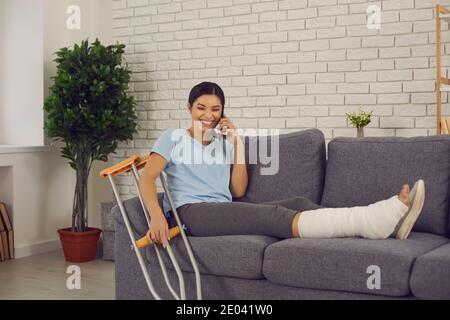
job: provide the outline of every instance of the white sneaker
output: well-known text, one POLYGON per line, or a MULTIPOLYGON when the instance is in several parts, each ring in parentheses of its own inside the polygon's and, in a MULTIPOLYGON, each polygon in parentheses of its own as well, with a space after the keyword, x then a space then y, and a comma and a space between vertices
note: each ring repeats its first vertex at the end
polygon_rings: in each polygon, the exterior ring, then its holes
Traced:
POLYGON ((425 189, 424 180, 420 179, 414 184, 412 189, 409 194, 409 209, 403 217, 399 222, 393 234, 395 238, 400 239, 407 239, 414 225, 422 210, 424 204, 425 196, 425 189))

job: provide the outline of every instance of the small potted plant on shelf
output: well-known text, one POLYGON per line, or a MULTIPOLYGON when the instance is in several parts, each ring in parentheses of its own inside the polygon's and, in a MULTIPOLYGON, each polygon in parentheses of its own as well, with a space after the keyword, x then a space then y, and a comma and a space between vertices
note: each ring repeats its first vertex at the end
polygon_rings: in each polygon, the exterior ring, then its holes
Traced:
POLYGON ((364 137, 364 127, 366 126, 371 122, 371 118, 373 111, 367 112, 366 112, 361 108, 363 107, 359 107, 358 111, 357 111, 350 113, 346 113, 347 116, 351 123, 353 127, 357 128, 357 137, 364 137))
POLYGON ((45 132, 48 137, 54 137, 56 141, 62 141, 65 145, 61 150, 62 157, 69 159, 69 164, 76 172, 76 182, 72 213, 72 226, 58 230, 66 261, 81 262, 95 260, 97 243, 101 232, 100 229, 88 227, 87 190, 89 173, 92 163, 97 160, 107 161, 110 153, 114 152, 118 145, 118 141, 126 141, 132 138, 136 130, 136 115, 134 98, 126 93, 131 73, 127 65, 123 66, 122 61, 125 45, 118 43, 114 45, 104 46, 97 40, 89 45, 88 40, 82 40, 81 45, 75 44, 73 48, 61 48, 56 53, 57 72, 49 94, 45 101, 44 106, 47 116, 44 126, 45 132))

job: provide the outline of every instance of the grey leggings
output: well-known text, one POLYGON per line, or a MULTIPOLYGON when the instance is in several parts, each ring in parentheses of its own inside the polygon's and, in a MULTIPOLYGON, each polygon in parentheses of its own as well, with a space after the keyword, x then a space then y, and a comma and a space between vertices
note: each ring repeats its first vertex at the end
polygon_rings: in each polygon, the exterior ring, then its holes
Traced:
MULTIPOLYGON (((206 202, 186 204, 179 207, 177 209, 181 222, 187 226, 186 234, 192 236, 198 236, 203 237, 210 236, 233 235, 266 235, 281 238, 292 238, 292 222, 294 215, 298 212, 323 208, 306 198, 298 196, 282 200, 259 203, 237 202, 222 202, 218 203, 206 202)), ((175 218, 170 210, 169 224, 170 228, 176 225, 175 218)))

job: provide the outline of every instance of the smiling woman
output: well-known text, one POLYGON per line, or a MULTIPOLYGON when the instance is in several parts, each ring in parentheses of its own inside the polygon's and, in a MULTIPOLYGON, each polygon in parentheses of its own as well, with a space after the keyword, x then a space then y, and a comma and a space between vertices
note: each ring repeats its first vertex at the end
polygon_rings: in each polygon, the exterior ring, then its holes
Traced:
POLYGON ((190 135, 195 139, 199 140, 203 144, 209 144, 211 140, 207 131, 221 124, 220 122, 224 116, 225 100, 224 94, 220 87, 215 84, 203 82, 193 88, 189 96, 188 107, 192 119, 193 125, 189 130, 190 135))
POLYGON ((147 237, 166 246, 169 239, 168 233, 169 227, 177 225, 172 210, 177 212, 181 221, 187 228, 186 235, 202 237, 229 235, 265 235, 280 238, 302 237, 309 238, 326 238, 359 236, 370 239, 385 239, 392 234, 403 239, 407 237, 423 206, 424 192, 424 182, 420 180, 416 183, 410 198, 408 185, 404 186, 399 194, 366 206, 343 208, 323 208, 304 197, 299 196, 294 198, 262 203, 252 203, 241 201, 233 201, 233 197, 239 198, 245 195, 248 183, 243 143, 231 119, 224 115, 225 100, 223 91, 216 83, 202 82, 192 88, 187 106, 192 118, 192 125, 189 129, 180 131, 190 134, 175 135, 176 129, 168 129, 158 139, 150 152, 150 156, 140 180, 140 192, 143 196, 143 201, 151 216, 150 226, 147 237), (222 131, 226 125, 232 134, 230 141, 232 156, 232 167, 208 163, 192 164, 175 161, 179 150, 183 154, 189 153, 191 148, 196 148, 201 155, 217 140, 208 139, 207 133, 214 127, 222 131), (162 210, 159 206, 156 189, 156 180, 163 171, 167 177, 167 185, 175 206, 171 208, 165 196, 162 210), (290 207, 285 203, 293 203, 290 207), (181 139, 174 138, 181 135, 181 139))

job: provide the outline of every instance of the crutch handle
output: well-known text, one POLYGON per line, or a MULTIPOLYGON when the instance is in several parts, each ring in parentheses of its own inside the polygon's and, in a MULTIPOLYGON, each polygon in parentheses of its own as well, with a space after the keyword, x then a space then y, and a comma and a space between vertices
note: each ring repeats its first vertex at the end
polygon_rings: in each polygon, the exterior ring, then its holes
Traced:
MULTIPOLYGON (((136 246, 140 249, 150 245, 153 244, 153 241, 146 236, 143 237, 136 241, 136 246)), ((175 237, 180 234, 180 230, 179 226, 177 226, 170 229, 169 230, 169 238, 171 239, 175 237)))

